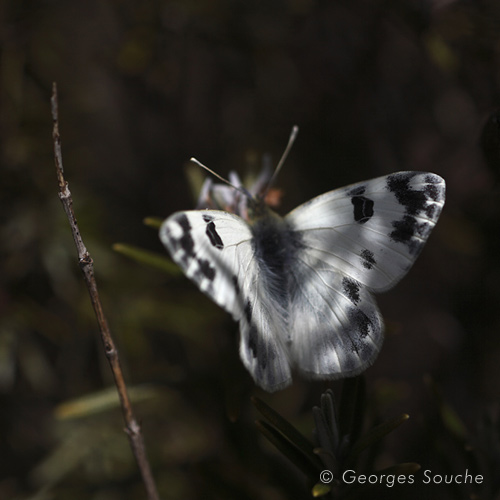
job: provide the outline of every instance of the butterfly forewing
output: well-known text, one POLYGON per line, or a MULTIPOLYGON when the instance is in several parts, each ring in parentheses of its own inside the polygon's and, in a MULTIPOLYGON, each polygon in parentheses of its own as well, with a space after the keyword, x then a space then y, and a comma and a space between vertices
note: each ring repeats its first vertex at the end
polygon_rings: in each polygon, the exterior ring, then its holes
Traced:
POLYGON ((196 283, 199 288, 240 323, 240 355, 245 365, 259 385, 270 391, 282 388, 291 382, 289 356, 282 340, 284 328, 283 311, 276 309, 274 301, 265 286, 255 254, 252 233, 247 223, 238 216, 222 211, 205 210, 180 212, 169 217, 161 226, 160 237, 174 260, 184 271, 187 277, 196 283))
POLYGON ((443 179, 434 174, 415 172, 400 172, 326 193, 296 208, 286 218, 292 227, 302 235, 304 250, 310 258, 329 266, 378 292, 391 288, 405 275, 419 254, 441 212, 445 198, 445 185, 443 179))

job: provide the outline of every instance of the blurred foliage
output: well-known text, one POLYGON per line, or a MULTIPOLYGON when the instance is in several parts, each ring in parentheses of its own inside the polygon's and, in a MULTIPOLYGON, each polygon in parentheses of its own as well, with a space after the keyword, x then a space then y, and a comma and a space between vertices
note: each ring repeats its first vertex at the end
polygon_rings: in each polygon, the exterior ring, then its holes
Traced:
POLYGON ((284 445, 291 427, 312 445, 313 464, 332 456, 341 469, 351 453, 359 454, 356 467, 377 472, 402 462, 417 463, 435 473, 463 473, 465 469, 484 474, 485 482, 478 490, 417 483, 382 490, 383 498, 498 498, 500 365, 500 274, 499 141, 500 75, 500 4, 496 1, 344 0, 218 1, 142 0, 91 0, 84 2, 3 0, 0 11, 0 498, 125 500, 145 497, 130 453, 116 399, 111 398, 112 384, 65 216, 58 201, 51 142, 50 93, 52 81, 58 81, 63 157, 83 238, 95 262, 97 280, 142 424, 153 469, 163 499, 294 499, 329 493, 310 472, 304 474, 265 438, 284 445), (291 388, 268 396, 255 387, 238 359, 237 326, 170 265, 154 230, 142 223, 145 216, 165 217, 176 210, 192 208, 197 200, 183 174, 186 162, 192 155, 222 175, 234 168, 243 177, 251 170, 259 170, 265 153, 277 160, 294 123, 301 131, 276 185, 284 190, 282 213, 313 196, 339 186, 399 170, 433 171, 447 179, 448 196, 444 214, 415 267, 395 290, 377 298, 387 322, 387 339, 378 360, 367 372, 363 411, 348 412, 343 389, 338 406, 329 400, 342 384, 296 380, 291 388), (357 416, 355 437, 345 444, 344 412, 357 416), (250 404, 252 395, 269 408, 256 426, 260 412, 250 404), (402 422, 403 413, 412 418, 394 432, 385 431, 402 422), (315 453, 332 439, 336 445, 326 453, 315 453))
MULTIPOLYGON (((364 495, 372 497, 375 489, 379 488, 380 484, 374 485, 346 484, 342 479, 346 470, 355 470, 357 474, 372 475, 393 474, 397 476, 408 476, 420 470, 419 464, 401 463, 377 472, 372 469, 373 463, 361 464, 359 458, 361 453, 377 445, 387 435, 409 418, 407 414, 380 424, 361 435, 362 426, 364 417, 365 395, 360 386, 363 381, 361 377, 344 381, 340 405, 336 406, 334 393, 329 389, 321 397, 321 406, 313 408, 315 420, 315 434, 316 447, 287 421, 259 399, 254 399, 254 404, 269 422, 257 421, 258 426, 262 433, 285 455, 308 476, 309 483, 314 485, 311 489, 312 497, 322 497, 354 499, 364 495), (326 471, 326 481, 322 476, 322 471, 326 471)), ((376 455, 372 453, 368 456, 373 460, 376 455)))
POLYGON ((153 252, 147 251, 131 245, 121 244, 113 244, 113 250, 132 259, 137 262, 154 267, 168 274, 177 275, 181 275, 181 270, 169 259, 165 255, 161 255, 153 252))

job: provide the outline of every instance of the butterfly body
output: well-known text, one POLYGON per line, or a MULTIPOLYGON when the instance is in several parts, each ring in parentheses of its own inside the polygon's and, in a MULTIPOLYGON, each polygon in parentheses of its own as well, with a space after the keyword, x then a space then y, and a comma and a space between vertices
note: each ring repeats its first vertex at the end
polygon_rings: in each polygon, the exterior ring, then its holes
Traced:
POLYGON ((273 295, 285 306, 288 307, 290 287, 289 282, 289 271, 297 262, 297 256, 302 247, 300 234, 293 230, 285 220, 269 210, 265 216, 259 218, 250 225, 253 237, 252 243, 256 261, 263 279, 267 282, 266 287, 273 291, 273 295))
POLYGON ((275 214, 257 197, 238 204, 244 217, 220 210, 199 210, 175 213, 165 221, 160 230, 160 237, 174 259, 201 290, 232 315, 240 325, 240 357, 258 385, 271 392, 291 384, 293 368, 310 378, 330 379, 354 376, 368 367, 378 355, 383 339, 383 322, 372 293, 392 288, 412 265, 435 224, 443 207, 445 194, 444 180, 434 174, 418 172, 401 172, 325 193, 303 204, 284 217, 275 214))

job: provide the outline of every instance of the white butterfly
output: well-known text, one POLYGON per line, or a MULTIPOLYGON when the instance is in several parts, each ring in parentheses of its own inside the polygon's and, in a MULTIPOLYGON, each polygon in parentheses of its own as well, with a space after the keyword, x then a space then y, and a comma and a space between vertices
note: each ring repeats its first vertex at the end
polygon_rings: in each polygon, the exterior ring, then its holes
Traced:
MULTIPOLYGON (((270 392, 282 389, 292 382, 292 368, 313 379, 334 379, 354 376, 366 369, 376 358, 383 340, 383 323, 373 295, 391 288, 407 273, 417 257, 439 217, 445 201, 445 181, 435 174, 420 172, 400 172, 328 192, 301 205, 283 218, 271 211, 258 196, 245 196, 248 222, 238 215, 220 210, 200 210, 177 212, 164 221, 160 230, 160 237, 173 259, 199 288, 240 323, 240 357, 258 385, 270 392)), ((220 198, 229 198, 226 186, 218 186, 220 198)), ((217 191, 209 184, 204 193, 217 191)))

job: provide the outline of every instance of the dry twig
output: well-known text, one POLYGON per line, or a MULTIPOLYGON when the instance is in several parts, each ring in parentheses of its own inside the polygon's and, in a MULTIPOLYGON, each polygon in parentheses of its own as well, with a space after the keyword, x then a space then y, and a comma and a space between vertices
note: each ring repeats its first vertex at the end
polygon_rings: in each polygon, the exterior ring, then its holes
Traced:
POLYGON ((83 273, 98 323, 102 342, 104 346, 105 353, 110 365, 118 392, 126 426, 125 430, 129 438, 130 444, 144 482, 149 500, 160 500, 146 454, 145 446, 140 427, 134 415, 121 368, 118 353, 111 334, 106 318, 104 314, 99 296, 93 269, 93 261, 84 244, 78 228, 77 222, 73 208, 73 203, 68 184, 64 178, 58 117, 58 108, 57 85, 53 83, 51 102, 51 110, 53 122, 53 139, 55 163, 59 187, 59 197, 62 203, 70 224, 73 236, 77 249, 80 267, 83 273))

